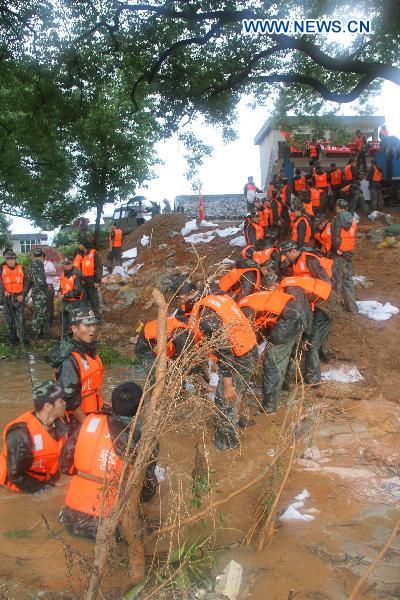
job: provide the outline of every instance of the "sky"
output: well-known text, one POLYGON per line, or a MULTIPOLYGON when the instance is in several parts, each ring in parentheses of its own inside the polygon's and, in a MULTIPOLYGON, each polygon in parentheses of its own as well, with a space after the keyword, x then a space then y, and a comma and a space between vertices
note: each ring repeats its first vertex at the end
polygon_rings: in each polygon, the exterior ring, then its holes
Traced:
MULTIPOLYGON (((241 193, 249 175, 253 175, 257 185, 261 187, 258 147, 254 145, 254 137, 270 115, 266 107, 260 107, 254 110, 248 107, 243 99, 239 106, 237 127, 238 139, 225 146, 218 131, 211 127, 199 127, 197 134, 208 144, 212 145, 214 149, 212 157, 206 159, 199 172, 203 194, 232 193, 241 193)), ((184 147, 174 138, 156 145, 159 157, 164 163, 156 168, 157 179, 150 181, 147 188, 138 189, 136 193, 158 202, 167 197, 173 206, 174 196, 193 193, 190 183, 185 179, 184 147)), ((385 116, 389 133, 400 137, 400 87, 390 82, 385 82, 380 95, 377 99, 374 114, 385 116)), ((28 233, 40 231, 25 219, 13 218, 11 227, 12 233, 28 233)), ((350 103, 342 106, 342 114, 356 114, 350 103)), ((113 205, 106 205, 104 215, 112 215, 113 205)), ((94 222, 94 212, 86 215, 94 222)))

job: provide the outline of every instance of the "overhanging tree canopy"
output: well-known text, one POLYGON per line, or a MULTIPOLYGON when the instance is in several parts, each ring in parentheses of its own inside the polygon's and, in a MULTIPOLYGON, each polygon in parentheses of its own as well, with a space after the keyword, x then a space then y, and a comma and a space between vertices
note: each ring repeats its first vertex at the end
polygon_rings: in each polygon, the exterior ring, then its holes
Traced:
POLYGON ((256 101, 264 102, 271 95, 278 98, 282 109, 320 110, 323 101, 342 103, 371 96, 385 79, 400 85, 400 4, 396 1, 367 0, 349 3, 338 0, 290 0, 280 5, 267 1, 242 2, 233 0, 211 1, 139 3, 113 0, 61 1, 57 3, 10 1, 2 3, 1 11, 0 94, 6 100, 0 121, 0 202, 4 211, 18 211, 38 221, 43 218, 55 225, 69 220, 93 205, 100 211, 105 201, 123 198, 150 177, 155 142, 183 129, 184 139, 193 154, 189 172, 210 148, 198 144, 189 127, 197 117, 221 128, 226 140, 233 136, 236 105, 243 94, 252 94, 256 101), (372 34, 337 42, 333 36, 243 35, 242 18, 288 18, 294 15, 298 18, 341 17, 346 14, 367 17, 372 20, 372 34))

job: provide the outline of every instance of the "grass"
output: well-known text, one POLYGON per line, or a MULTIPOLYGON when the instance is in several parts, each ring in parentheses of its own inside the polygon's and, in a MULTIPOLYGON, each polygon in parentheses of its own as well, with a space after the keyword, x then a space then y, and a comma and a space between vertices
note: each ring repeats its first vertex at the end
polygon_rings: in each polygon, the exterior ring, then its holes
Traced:
POLYGON ((135 357, 127 356, 122 354, 116 350, 110 345, 104 342, 100 344, 99 355, 103 363, 106 365, 132 366, 140 364, 140 361, 135 357))
POLYGON ((17 347, 13 347, 8 344, 8 340, 7 338, 5 325, 0 325, 0 359, 15 359, 21 356, 21 349, 17 347))

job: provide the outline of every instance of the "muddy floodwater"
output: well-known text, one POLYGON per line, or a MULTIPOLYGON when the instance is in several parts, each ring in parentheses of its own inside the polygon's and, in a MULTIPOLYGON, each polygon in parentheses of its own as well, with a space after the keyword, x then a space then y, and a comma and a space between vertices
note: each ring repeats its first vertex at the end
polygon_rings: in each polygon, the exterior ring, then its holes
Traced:
MULTIPOLYGON (((289 506, 297 495, 307 489, 308 495, 297 509, 303 520, 278 521, 278 527, 269 546, 261 552, 239 544, 252 523, 257 496, 256 490, 250 490, 225 506, 225 527, 218 536, 220 544, 225 548, 217 558, 222 568, 231 557, 241 563, 244 570, 244 583, 241 597, 256 600, 286 600, 291 589, 296 599, 341 600, 347 598, 352 588, 385 543, 400 513, 400 480, 394 467, 400 432, 400 408, 396 403, 372 400, 347 401, 346 415, 339 415, 320 425, 316 434, 308 463, 296 464, 282 498, 283 509, 289 506)), ((66 591, 66 566, 64 550, 61 544, 49 536, 43 524, 42 513, 48 519, 50 526, 76 548, 90 555, 94 549, 92 543, 69 536, 57 519, 63 500, 67 478, 63 477, 55 488, 41 497, 31 497, 0 490, 0 582, 11 598, 27 598, 46 597, 45 593, 66 591), (30 530, 30 534, 19 538, 15 531, 30 530)), ((218 476, 220 490, 228 493, 255 475, 265 463, 271 450, 268 432, 271 428, 271 417, 259 416, 255 425, 245 434, 241 452, 220 453, 210 446, 209 458, 218 476)), ((31 407, 31 377, 34 382, 53 376, 45 361, 30 354, 28 363, 24 360, 2 362, 0 384, 1 426, 31 407)), ((400 598, 400 541, 398 537, 365 585, 360 598, 383 599, 400 598)), ((193 444, 187 435, 175 440, 172 435, 161 450, 160 463, 166 467, 166 480, 161 482, 159 494, 150 503, 147 510, 155 517, 159 512, 159 501, 168 486, 168 477, 176 469, 190 474, 193 465, 193 444)), ((106 369, 105 397, 109 398, 111 388, 132 377, 132 368, 106 369)), ((273 423, 278 427, 282 416, 278 412, 273 423)))

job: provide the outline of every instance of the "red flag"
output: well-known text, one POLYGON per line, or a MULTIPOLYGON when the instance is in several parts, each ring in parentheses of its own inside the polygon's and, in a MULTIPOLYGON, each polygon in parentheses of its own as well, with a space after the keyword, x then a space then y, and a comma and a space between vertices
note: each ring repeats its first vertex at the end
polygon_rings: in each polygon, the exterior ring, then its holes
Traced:
POLYGON ((204 212, 203 199, 201 191, 199 191, 199 202, 198 206, 199 210, 199 222, 201 223, 204 219, 204 212))

